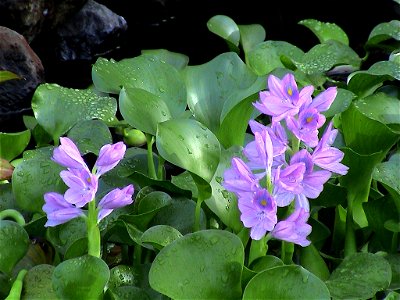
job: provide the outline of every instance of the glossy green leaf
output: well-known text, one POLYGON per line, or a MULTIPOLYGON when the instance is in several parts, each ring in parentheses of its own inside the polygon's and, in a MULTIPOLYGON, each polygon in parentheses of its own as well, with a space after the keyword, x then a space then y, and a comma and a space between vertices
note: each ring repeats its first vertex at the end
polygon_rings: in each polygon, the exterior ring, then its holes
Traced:
POLYGON ((53 290, 52 286, 52 282, 51 278, 55 267, 51 265, 47 264, 41 264, 31 268, 28 272, 24 278, 23 289, 21 299, 56 299, 56 295, 53 290))
POLYGON ((364 115, 371 119, 383 124, 388 125, 392 129, 400 133, 400 103, 399 99, 389 96, 384 93, 376 93, 372 95, 358 100, 354 102, 354 106, 364 115))
POLYGON ((393 20, 389 22, 384 22, 377 25, 373 28, 369 35, 368 40, 366 45, 369 46, 376 45, 387 40, 392 39, 399 41, 400 39, 400 21, 398 20, 393 20))
POLYGON ((155 248, 161 250, 161 249, 175 240, 181 238, 182 234, 177 230, 173 227, 166 225, 158 225, 151 227, 145 231, 144 231, 142 236, 141 239, 142 243, 146 243, 150 244, 155 248))
POLYGON ((52 281, 53 289, 58 297, 62 299, 98 299, 103 295, 103 291, 109 279, 110 273, 108 266, 102 259, 89 255, 83 256, 63 261, 55 267, 52 277, 52 281))
POLYGON ((329 278, 330 274, 328 267, 326 263, 319 252, 313 244, 306 247, 302 247, 300 250, 300 263, 302 267, 303 267, 315 275, 323 281, 327 280, 329 278))
POLYGON ((208 299, 212 298, 225 299, 233 299, 238 298, 242 295, 241 286, 241 276, 244 260, 244 251, 243 246, 239 238, 235 235, 227 231, 210 229, 200 231, 186 235, 163 248, 156 257, 151 267, 149 274, 149 282, 152 288, 161 293, 173 299, 208 299))
POLYGON ((386 81, 400 80, 400 65, 392 61, 378 61, 371 66, 368 70, 364 71, 358 71, 351 74, 348 79, 348 89, 360 97, 364 97, 373 93, 386 81))
POLYGON ((222 185, 223 181, 223 174, 226 169, 231 167, 231 161, 232 157, 241 155, 241 147, 233 147, 229 149, 222 151, 221 155, 221 159, 217 169, 210 183, 212 190, 212 196, 205 201, 206 205, 220 218, 223 223, 237 233, 244 227, 240 220, 240 212, 238 208, 236 196, 232 193, 227 191, 222 185))
POLYGON ((396 154, 391 157, 388 161, 378 164, 374 170, 372 176, 373 179, 378 181, 390 187, 400 196, 400 182, 399 178, 400 162, 400 154, 396 154))
POLYGON ((391 246, 393 233, 387 230, 384 225, 387 220, 393 219, 397 219, 399 214, 394 203, 390 197, 385 197, 370 201, 363 203, 363 208, 366 214, 368 222, 369 228, 375 233, 374 236, 376 240, 379 244, 380 248, 386 251, 391 251, 391 246))
POLYGON ((0 158, 10 161, 15 158, 23 152, 30 142, 31 134, 30 130, 25 130, 20 132, 14 133, 4 133, 0 132, 0 158))
POLYGON ((384 257, 389 263, 391 267, 392 273, 392 277, 389 288, 391 290, 396 290, 400 289, 400 255, 399 253, 395 253, 393 254, 388 254, 384 257))
POLYGON ((183 69, 187 66, 189 61, 189 57, 187 55, 170 51, 165 49, 146 49, 141 51, 142 54, 148 54, 154 56, 155 56, 160 59, 161 62, 165 62, 173 66, 178 70, 182 70, 183 69))
POLYGON ((287 42, 283 41, 268 41, 257 44, 252 50, 246 53, 246 60, 249 66, 257 75, 262 76, 267 75, 275 69, 279 68, 283 68, 286 66, 282 60, 288 60, 292 63, 295 61, 300 61, 303 56, 304 56, 304 52, 299 48, 287 42))
POLYGON ((161 156, 168 161, 197 175, 207 181, 210 182, 218 166, 220 155, 220 143, 212 132, 198 121, 191 119, 174 119, 159 124, 157 132, 156 141, 157 148, 161 156))
POLYGON ((236 46, 240 45, 239 44, 240 37, 240 33, 238 25, 229 17, 224 15, 216 15, 209 19, 207 23, 207 27, 210 31, 226 40, 236 46))
POLYGON ((172 116, 166 103, 156 95, 141 89, 136 88, 132 89, 128 88, 127 89, 123 88, 120 93, 119 98, 120 111, 124 119, 132 126, 147 133, 149 133, 154 136, 157 130, 157 124, 172 118, 172 116))
POLYGON ((367 299, 371 298, 379 291, 386 289, 389 285, 392 277, 390 264, 381 256, 371 253, 357 253, 345 258, 341 264, 333 271, 330 277, 326 282, 333 299, 367 299))
POLYGON ((331 299, 328 289, 323 281, 302 267, 297 265, 291 265, 289 266, 279 266, 268 269, 257 274, 250 280, 244 291, 242 299, 263 299, 267 298, 272 299, 331 299))
POLYGON ((180 73, 173 66, 156 56, 148 54, 143 54, 136 57, 122 60, 118 62, 112 60, 109 61, 103 58, 99 58, 94 65, 92 69, 92 79, 97 89, 104 92, 118 94, 122 88, 138 88, 144 90, 157 96, 166 103, 169 109, 170 113, 174 116, 180 115, 186 108, 186 89, 180 73))
POLYGON ((6 70, 0 70, 0 85, 3 82, 14 79, 23 79, 20 76, 10 71, 6 70))
POLYGON ((59 174, 64 168, 51 160, 53 147, 48 147, 25 151, 22 162, 15 167, 12 177, 12 187, 16 202, 21 209, 32 212, 42 212, 42 207, 44 203, 43 195, 47 192, 65 192, 66 187, 59 174))
POLYGON ((322 207, 334 207, 340 204, 340 205, 345 206, 347 197, 346 198, 347 194, 346 189, 338 185, 334 185, 328 182, 324 184, 324 188, 320 195, 319 194, 318 198, 312 200, 311 205, 315 207, 321 206, 322 207))
POLYGON ((166 296, 162 295, 155 291, 149 286, 148 279, 148 273, 150 268, 150 264, 139 264, 131 266, 121 264, 114 267, 110 271, 110 278, 108 284, 108 289, 111 290, 112 294, 117 296, 117 298, 110 298, 113 299, 124 299, 129 300, 131 299, 166 300, 166 296))
POLYGON ((227 99, 221 113, 221 123, 217 136, 222 145, 226 148, 228 148, 234 145, 241 146, 243 145, 248 126, 249 120, 257 117, 261 113, 252 105, 259 97, 259 91, 265 88, 265 79, 259 76, 259 80, 249 89, 244 91, 240 91, 227 99), (251 95, 247 97, 250 91, 251 95))
POLYGON ((306 19, 298 22, 298 24, 302 25, 306 27, 312 31, 318 38, 321 44, 330 40, 335 40, 340 42, 348 46, 349 44, 349 40, 347 34, 336 24, 327 22, 323 22, 313 19, 306 19))
POLYGON ((80 90, 63 87, 56 84, 51 84, 45 83, 37 87, 32 99, 32 107, 35 117, 40 125, 56 140, 70 129, 79 121, 93 119, 99 119, 108 122, 114 121, 117 108, 117 104, 115 99, 111 97, 102 97, 97 95, 90 89, 84 90, 80 90))
POLYGON ((350 65, 357 68, 361 65, 361 60, 357 53, 348 46, 340 42, 334 40, 330 40, 322 44, 319 44, 310 49, 300 60, 295 62, 295 65, 302 71, 307 74, 316 74, 328 71, 333 67, 339 65, 350 65))
POLYGON ((30 242, 29 237, 27 233, 22 226, 15 222, 8 220, 0 220, 0 271, 10 275, 12 270, 17 263, 21 260, 28 250, 28 247, 30 242))
POLYGON ((93 153, 98 155, 101 147, 106 144, 111 144, 113 141, 111 133, 107 125, 103 121, 99 120, 85 120, 77 123, 68 133, 68 137, 74 141, 80 151, 82 155, 89 153, 93 153))
MULTIPOLYGON (((195 211, 196 203, 191 199, 184 197, 173 197, 170 205, 159 211, 152 220, 151 223, 152 226, 161 225, 167 225, 174 228, 184 235, 193 232, 194 223, 195 217, 195 211)), ((200 217, 200 230, 206 229, 207 225, 207 219, 206 215, 201 208, 200 217)))
POLYGON ((331 105, 329 109, 322 113, 327 117, 332 117, 344 111, 349 107, 352 102, 352 101, 356 96, 355 94, 348 90, 340 88, 337 88, 337 95, 335 99, 331 105))
POLYGON ((225 104, 230 98, 229 108, 233 108, 238 103, 242 100, 255 93, 254 85, 260 87, 260 80, 244 63, 236 53, 228 52, 219 55, 210 61, 204 64, 195 66, 188 66, 183 72, 187 88, 188 98, 187 103, 195 119, 205 125, 216 135, 218 131, 222 120, 221 119, 222 111, 225 115, 230 111, 223 108, 225 104), (241 95, 236 99, 235 94, 241 95))
POLYGON ((124 215, 126 214, 120 216, 121 219, 136 226, 141 230, 146 230, 148 224, 157 213, 159 211, 163 208, 167 206, 171 205, 171 197, 167 193, 160 191, 154 191, 145 196, 138 204, 138 214, 132 215, 124 215))
POLYGON ((258 24, 252 24, 248 25, 238 25, 240 33, 240 42, 242 45, 245 55, 250 51, 251 51, 253 47, 260 43, 264 41, 266 37, 266 33, 264 28, 262 25, 258 24))
MULTIPOLYGON (((57 251, 58 252, 64 255, 68 250, 76 241, 81 241, 77 243, 84 243, 83 239, 87 238, 87 229, 86 222, 84 218, 75 218, 63 224, 61 224, 55 227, 48 227, 48 238, 57 251)), ((78 251, 71 248, 70 253, 73 257, 73 252, 77 253, 78 251)), ((79 244, 83 247, 85 245, 79 244)))
POLYGON ((252 270, 258 273, 267 269, 274 268, 272 267, 282 266, 284 265, 283 261, 276 256, 272 255, 263 255, 265 256, 260 257, 253 262, 252 261, 251 268, 252 270))

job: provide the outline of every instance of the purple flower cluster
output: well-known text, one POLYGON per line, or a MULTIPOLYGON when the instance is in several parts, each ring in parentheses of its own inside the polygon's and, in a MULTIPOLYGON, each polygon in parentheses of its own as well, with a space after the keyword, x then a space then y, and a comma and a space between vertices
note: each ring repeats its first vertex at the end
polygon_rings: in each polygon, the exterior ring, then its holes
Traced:
POLYGON ((267 126, 253 120, 248 123, 255 139, 248 143, 242 151, 246 161, 238 157, 232 159, 231 168, 225 170, 223 186, 227 190, 235 193, 238 198, 238 206, 241 213, 241 220, 246 228, 250 228, 250 235, 252 239, 259 240, 265 236, 268 231, 274 238, 298 244, 304 247, 311 243, 307 238, 313 228, 307 223, 310 214, 309 199, 316 199, 322 191, 324 185, 330 178, 333 172, 344 176, 349 168, 341 163, 344 153, 332 146, 338 131, 332 128, 332 121, 328 125, 319 140, 319 129, 324 125, 326 118, 321 112, 328 110, 337 95, 336 87, 330 87, 313 98, 314 86, 306 86, 299 90, 293 75, 289 73, 280 79, 271 74, 268 79, 268 91, 261 91, 259 95, 259 101, 253 104, 259 111, 272 117, 271 123, 267 126), (277 214, 278 207, 285 207, 290 205, 291 214, 284 220, 278 221, 277 214))
MULTIPOLYGON (((98 181, 100 176, 115 167, 124 156, 126 149, 125 143, 121 142, 104 145, 101 149, 92 171, 91 172, 83 159, 77 147, 72 140, 66 137, 60 137, 61 145, 54 149, 52 160, 68 169, 60 172, 60 176, 68 187, 64 195, 54 192, 49 192, 44 195, 45 204, 42 209, 47 215, 48 220, 44 226, 55 226, 66 222, 74 218, 85 215, 82 208, 87 204, 95 199, 95 195, 98 188, 98 181)), ((122 207, 133 203, 132 196, 134 192, 134 185, 129 185, 122 189, 117 188, 111 191, 103 197, 97 205, 98 215, 98 222, 109 214, 116 208, 122 207)))

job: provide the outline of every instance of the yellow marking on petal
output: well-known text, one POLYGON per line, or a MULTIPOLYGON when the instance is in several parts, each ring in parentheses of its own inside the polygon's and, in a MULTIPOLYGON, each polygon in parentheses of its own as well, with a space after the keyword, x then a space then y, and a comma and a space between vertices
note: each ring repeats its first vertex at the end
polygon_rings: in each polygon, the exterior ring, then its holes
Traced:
POLYGON ((263 198, 260 202, 262 206, 266 206, 267 205, 267 201, 264 199, 263 198))
POLYGON ((293 91, 290 86, 287 90, 288 95, 291 96, 292 96, 293 92, 293 91))
POLYGON ((313 119, 312 115, 311 117, 306 118, 306 122, 309 123, 313 120, 313 119))
POLYGON ((89 177, 85 180, 89 183, 91 183, 91 177, 89 177))

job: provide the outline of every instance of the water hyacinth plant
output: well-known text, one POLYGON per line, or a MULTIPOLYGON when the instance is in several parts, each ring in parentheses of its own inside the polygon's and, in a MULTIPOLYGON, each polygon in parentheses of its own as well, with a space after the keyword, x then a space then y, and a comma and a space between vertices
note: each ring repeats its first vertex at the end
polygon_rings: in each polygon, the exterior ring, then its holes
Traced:
POLYGON ((191 65, 187 56, 164 49, 143 50, 141 55, 120 61, 100 57, 92 67, 93 84, 85 89, 73 89, 49 82, 38 86, 32 98, 32 115, 23 116, 26 130, 16 133, 0 133, 0 299, 397 299, 400 293, 400 188, 399 184, 400 98, 399 21, 392 20, 372 28, 361 58, 349 45, 349 36, 337 25, 310 19, 299 22, 317 35, 319 43, 306 52, 288 42, 268 40, 264 29, 260 24, 237 25, 229 16, 217 15, 208 21, 207 28, 227 42, 227 51, 202 65, 191 65))

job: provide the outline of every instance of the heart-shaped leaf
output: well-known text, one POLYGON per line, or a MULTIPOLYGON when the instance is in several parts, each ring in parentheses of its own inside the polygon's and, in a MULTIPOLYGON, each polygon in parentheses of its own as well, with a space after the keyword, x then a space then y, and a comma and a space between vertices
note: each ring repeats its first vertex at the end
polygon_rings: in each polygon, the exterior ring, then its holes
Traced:
POLYGON ((224 15, 215 15, 207 22, 207 26, 210 31, 226 40, 227 41, 236 46, 240 45, 239 44, 240 37, 240 33, 238 25, 229 17, 224 15))
POLYGON ((103 291, 109 279, 110 273, 108 266, 102 259, 89 255, 83 256, 63 261, 55 267, 52 277, 52 286, 57 296, 62 299, 98 299, 103 295, 103 291))
POLYGON ((4 133, 0 132, 0 158, 10 161, 16 157, 23 152, 30 142, 31 134, 30 130, 25 130, 25 131, 14 133, 4 133))
POLYGON ((182 234, 177 230, 173 227, 165 225, 158 225, 151 227, 144 232, 141 238, 142 243, 147 243, 151 244, 154 248, 161 250, 161 249, 175 240, 181 238, 182 234))
POLYGON ((111 97, 106 97, 98 96, 92 89, 80 90, 62 87, 56 84, 45 83, 38 86, 36 89, 32 99, 32 107, 35 117, 40 125, 56 140, 70 129, 78 122, 82 120, 99 119, 109 122, 114 121, 117 108, 117 104, 115 99, 111 97))
POLYGON ((189 234, 171 243, 162 249, 156 257, 151 267, 149 274, 149 282, 152 288, 169 297, 175 299, 208 299, 212 298, 225 299, 232 299, 241 297, 241 276, 244 260, 244 251, 242 243, 237 236, 227 231, 209 229, 211 230, 204 230, 189 234))
POLYGON ((220 155, 220 143, 213 133, 206 127, 198 121, 191 119, 172 119, 159 124, 157 129, 156 142, 157 148, 161 156, 168 161, 197 175, 209 183, 212 178, 219 163, 220 155))
POLYGON ((306 19, 301 21, 297 23, 310 29, 318 38, 321 44, 329 40, 335 40, 340 42, 345 45, 349 45, 349 40, 346 33, 336 24, 333 23, 323 22, 313 19, 306 19))
POLYGON ((247 285, 244 291, 242 299, 265 299, 265 297, 273 299, 331 299, 328 288, 323 281, 302 267, 297 265, 292 265, 288 266, 279 266, 268 269, 259 273, 252 278, 247 285))

